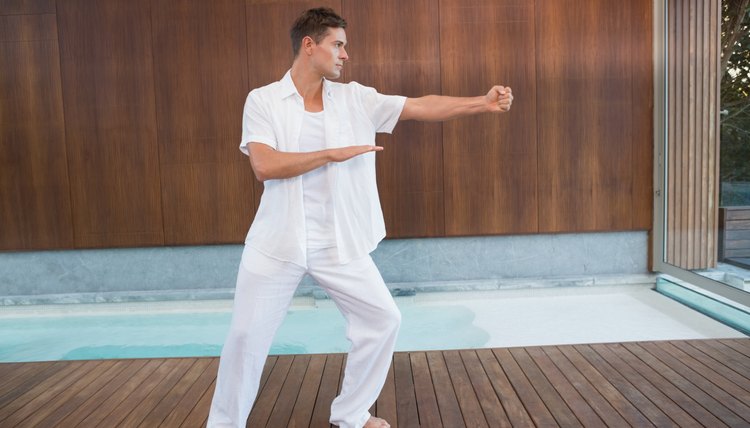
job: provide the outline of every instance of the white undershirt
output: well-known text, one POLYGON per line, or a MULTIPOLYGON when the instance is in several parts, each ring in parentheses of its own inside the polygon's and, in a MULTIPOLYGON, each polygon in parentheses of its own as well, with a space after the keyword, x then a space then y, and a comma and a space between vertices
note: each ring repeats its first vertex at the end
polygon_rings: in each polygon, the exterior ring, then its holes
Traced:
MULTIPOLYGON (((333 213, 333 206, 328 179, 328 173, 329 165, 325 165, 302 175, 303 198, 307 237, 307 248, 326 248, 335 246, 335 233, 333 213)), ((305 111, 302 123, 299 141, 300 152, 311 152, 325 149, 325 138, 324 111, 314 113, 305 111)))

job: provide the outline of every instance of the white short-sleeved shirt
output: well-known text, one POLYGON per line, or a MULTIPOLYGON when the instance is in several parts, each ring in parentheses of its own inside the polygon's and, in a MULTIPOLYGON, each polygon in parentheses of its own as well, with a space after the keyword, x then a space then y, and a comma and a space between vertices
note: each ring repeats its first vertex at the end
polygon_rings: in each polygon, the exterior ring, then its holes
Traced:
MULTIPOLYGON (((330 163, 327 172, 333 204, 335 239, 340 263, 344 264, 356 258, 370 253, 385 236, 385 227, 377 190, 375 170, 375 152, 370 152, 339 163, 330 163)), ((395 126, 403 108, 406 97, 379 94, 375 89, 353 82, 345 84, 324 80, 323 97, 326 149, 356 145, 374 145, 376 132, 390 133, 395 126)), ((306 235, 302 180, 299 176, 286 179, 266 180, 260 205, 246 238, 246 244, 273 258, 306 266, 306 235)), ((247 145, 252 142, 263 143, 281 152, 300 152, 299 141, 304 111, 304 103, 292 81, 290 71, 281 80, 251 91, 246 100, 243 117, 243 129, 240 150, 249 156, 247 145)))

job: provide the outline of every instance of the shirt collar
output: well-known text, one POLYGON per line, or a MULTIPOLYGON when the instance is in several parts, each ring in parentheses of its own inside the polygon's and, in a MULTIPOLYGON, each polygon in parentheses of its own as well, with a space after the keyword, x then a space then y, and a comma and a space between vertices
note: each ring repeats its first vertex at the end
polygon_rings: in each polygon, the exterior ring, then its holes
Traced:
MULTIPOLYGON (((292 95, 298 93, 293 81, 291 77, 291 70, 288 70, 281 80, 281 92, 280 94, 282 99, 292 95)), ((331 82, 324 78, 323 81, 323 88, 324 92, 329 99, 331 96, 331 82)))

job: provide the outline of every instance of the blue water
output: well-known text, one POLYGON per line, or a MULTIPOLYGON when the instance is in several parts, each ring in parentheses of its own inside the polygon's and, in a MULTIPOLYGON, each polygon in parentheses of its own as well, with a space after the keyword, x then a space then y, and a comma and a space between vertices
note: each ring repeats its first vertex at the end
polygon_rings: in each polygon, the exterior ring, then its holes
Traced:
MULTIPOLYGON (((110 315, 76 315, 4 318, 0 317, 0 362, 11 362, 96 359, 218 356, 227 333, 231 316, 229 312, 211 312, 207 313, 177 313, 110 315)), ((473 324, 474 313, 463 305, 432 305, 426 306, 409 305, 402 308, 402 325, 397 346, 397 351, 475 348, 483 346, 491 338, 487 332, 473 324)), ((345 337, 345 321, 337 310, 332 308, 302 309, 290 311, 276 336, 270 354, 332 353, 349 351, 349 343, 345 337)))

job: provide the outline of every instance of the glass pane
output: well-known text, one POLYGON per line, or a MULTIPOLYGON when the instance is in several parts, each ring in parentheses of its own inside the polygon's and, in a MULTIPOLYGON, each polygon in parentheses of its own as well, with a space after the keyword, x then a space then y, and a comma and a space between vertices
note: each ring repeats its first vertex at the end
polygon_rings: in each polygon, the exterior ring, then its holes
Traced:
POLYGON ((750 289, 750 8, 746 2, 730 0, 668 0, 668 7, 667 136, 665 183, 665 262, 746 291, 750 289))

